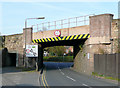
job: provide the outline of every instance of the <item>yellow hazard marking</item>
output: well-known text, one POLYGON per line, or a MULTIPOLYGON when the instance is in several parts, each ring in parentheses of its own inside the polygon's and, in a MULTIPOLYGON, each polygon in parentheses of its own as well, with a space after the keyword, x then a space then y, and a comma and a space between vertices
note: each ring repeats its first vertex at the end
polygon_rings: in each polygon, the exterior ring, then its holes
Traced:
POLYGON ((44 42, 44 40, 42 38, 41 40, 44 42))
POLYGON ((78 39, 82 39, 80 38, 84 35, 82 34, 81 34, 78 39))
POLYGON ((61 39, 64 40, 66 36, 65 36, 61 39))
POLYGON ((53 38, 34 39, 31 41, 35 43, 38 43, 38 42, 48 42, 48 41, 72 40, 72 39, 80 39, 82 38, 85 39, 85 38, 90 38, 90 34, 80 34, 80 35, 64 36, 64 37, 53 37, 53 38), (78 37, 78 36, 80 36, 78 37), (84 36, 83 35, 84 35, 84 36), (82 36, 83 36, 83 37, 82 36))
POLYGON ((39 42, 37 41, 39 40, 35 39, 37 43, 39 42))
POLYGON ((55 37, 54 37, 57 42, 59 40, 55 37))
POLYGON ((73 39, 74 35, 72 35, 70 39, 71 41, 73 39))
POLYGON ((67 36, 66 40, 68 40, 70 36, 67 36))
POLYGON ((44 38, 47 43, 49 41, 45 38, 44 38))
POLYGON ((60 39, 62 38, 58 37, 59 40, 62 40, 60 39))
POLYGON ((76 39, 77 39, 78 35, 77 35, 73 38, 76 39))
POLYGON ((38 38, 39 42, 41 42, 40 38, 39 40, 38 38))
POLYGON ((35 43, 34 38, 32 41, 35 43))
POLYGON ((86 34, 82 37, 85 38, 87 38, 85 37, 89 34, 86 34))
POLYGON ((51 37, 52 41, 54 41, 53 37, 52 39, 51 37))
POLYGON ((90 38, 90 35, 87 37, 90 38))
POLYGON ((50 38, 46 38, 50 41, 51 41, 50 38))

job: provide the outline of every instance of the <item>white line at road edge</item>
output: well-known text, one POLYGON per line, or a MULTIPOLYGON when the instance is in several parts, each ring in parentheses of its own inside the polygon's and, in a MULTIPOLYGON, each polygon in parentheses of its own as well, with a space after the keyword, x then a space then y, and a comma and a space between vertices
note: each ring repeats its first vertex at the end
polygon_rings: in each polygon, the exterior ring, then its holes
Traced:
POLYGON ((61 71, 61 69, 58 70, 61 71))
POLYGON ((93 88, 85 84, 81 84, 84 86, 88 86, 86 87, 93 88))
POLYGON ((81 85, 87 86, 89 85, 83 84, 81 85))
POLYGON ((63 74, 65 73, 61 72, 62 75, 65 75, 63 74))
POLYGON ((72 81, 76 81, 76 80, 68 76, 65 76, 68 78, 72 80, 72 81))

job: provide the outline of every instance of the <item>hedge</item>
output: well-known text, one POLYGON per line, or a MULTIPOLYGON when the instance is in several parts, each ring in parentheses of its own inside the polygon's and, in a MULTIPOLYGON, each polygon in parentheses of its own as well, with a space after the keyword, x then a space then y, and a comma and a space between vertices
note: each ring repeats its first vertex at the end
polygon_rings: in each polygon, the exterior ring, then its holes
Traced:
POLYGON ((63 56, 55 56, 51 57, 43 57, 44 62, 45 61, 49 61, 60 62, 73 62, 73 56, 64 56, 64 58, 63 60, 63 56))

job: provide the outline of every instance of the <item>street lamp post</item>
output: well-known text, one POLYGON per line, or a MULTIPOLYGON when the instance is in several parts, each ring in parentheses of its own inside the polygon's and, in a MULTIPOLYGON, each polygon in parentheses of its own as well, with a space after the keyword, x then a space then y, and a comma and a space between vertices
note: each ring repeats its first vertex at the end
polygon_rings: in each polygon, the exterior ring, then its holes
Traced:
POLYGON ((27 28, 27 20, 36 19, 45 19, 45 17, 39 17, 37 18, 27 18, 25 21, 25 28, 27 28))
MULTIPOLYGON (((37 18, 29 18, 25 19, 25 53, 24 51, 25 55, 26 55, 26 39, 27 31, 26 33, 27 24, 27 20, 36 19, 45 19, 45 17, 39 17, 37 18)), ((24 66, 26 66, 25 63, 25 59, 24 62, 24 66)), ((28 64, 28 61, 27 62, 28 64)), ((25 57, 26 57, 26 56, 25 56, 25 57)))

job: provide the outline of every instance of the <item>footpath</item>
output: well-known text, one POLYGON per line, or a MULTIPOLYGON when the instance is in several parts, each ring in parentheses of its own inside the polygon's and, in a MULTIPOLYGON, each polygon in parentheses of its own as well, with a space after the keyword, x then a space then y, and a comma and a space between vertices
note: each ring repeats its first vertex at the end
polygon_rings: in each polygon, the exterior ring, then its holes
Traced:
POLYGON ((22 70, 20 69, 15 68, 17 67, 4 67, 6 68, 2 68, 2 86, 40 86, 39 79, 39 72, 34 72, 36 71, 32 72, 26 72, 28 71, 22 72, 22 70))

